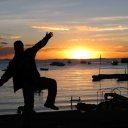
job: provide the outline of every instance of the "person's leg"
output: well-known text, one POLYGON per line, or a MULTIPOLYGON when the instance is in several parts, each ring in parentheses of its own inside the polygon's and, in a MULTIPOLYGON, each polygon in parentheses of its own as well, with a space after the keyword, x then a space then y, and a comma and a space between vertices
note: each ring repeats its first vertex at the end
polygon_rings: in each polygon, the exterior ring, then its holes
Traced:
POLYGON ((56 96, 57 92, 57 84, 56 80, 50 78, 42 77, 40 79, 40 89, 48 89, 48 94, 47 99, 44 105, 44 106, 49 108, 58 110, 59 108, 54 105, 55 103, 56 96))
POLYGON ((28 113, 32 113, 34 110, 34 91, 33 87, 25 87, 21 90, 23 90, 24 104, 24 112, 28 113))
POLYGON ((32 115, 35 114, 34 107, 34 88, 31 86, 30 88, 29 84, 25 84, 27 85, 22 89, 23 91, 24 102, 23 113, 23 127, 28 128, 30 128, 31 127, 32 115))

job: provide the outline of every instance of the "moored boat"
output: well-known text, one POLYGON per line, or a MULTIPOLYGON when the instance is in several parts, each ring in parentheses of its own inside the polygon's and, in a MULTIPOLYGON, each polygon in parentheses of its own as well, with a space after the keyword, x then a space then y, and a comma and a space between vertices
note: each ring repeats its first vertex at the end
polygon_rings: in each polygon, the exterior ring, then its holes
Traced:
POLYGON ((40 70, 48 71, 50 69, 46 68, 40 68, 40 70))
POLYGON ((62 62, 53 62, 49 64, 52 66, 64 66, 66 65, 62 62))

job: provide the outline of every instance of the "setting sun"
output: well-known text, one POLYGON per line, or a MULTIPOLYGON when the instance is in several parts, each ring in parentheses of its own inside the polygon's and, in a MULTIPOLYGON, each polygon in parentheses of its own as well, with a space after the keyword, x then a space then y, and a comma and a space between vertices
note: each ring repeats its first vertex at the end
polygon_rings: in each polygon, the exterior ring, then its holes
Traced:
POLYGON ((89 58, 89 53, 81 49, 75 49, 77 50, 73 50, 71 53, 71 56, 76 59, 85 59, 89 58))
POLYGON ((96 55, 92 52, 91 51, 79 48, 77 49, 73 49, 68 51, 67 54, 68 58, 77 59, 85 59, 94 58, 95 56, 96 55))

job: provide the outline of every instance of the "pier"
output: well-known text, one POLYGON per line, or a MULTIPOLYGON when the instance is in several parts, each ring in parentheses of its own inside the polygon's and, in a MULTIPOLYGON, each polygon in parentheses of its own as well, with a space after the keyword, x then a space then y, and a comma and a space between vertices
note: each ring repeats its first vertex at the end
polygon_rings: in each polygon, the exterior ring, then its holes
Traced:
POLYGON ((119 81, 127 81, 128 79, 128 74, 99 74, 97 75, 93 75, 92 77, 92 81, 99 81, 105 79, 117 79, 119 81))

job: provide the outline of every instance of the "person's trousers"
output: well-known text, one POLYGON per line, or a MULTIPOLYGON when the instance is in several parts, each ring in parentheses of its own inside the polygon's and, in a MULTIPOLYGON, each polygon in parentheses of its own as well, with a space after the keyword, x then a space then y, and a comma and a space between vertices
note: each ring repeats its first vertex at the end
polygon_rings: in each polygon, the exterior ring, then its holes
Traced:
POLYGON ((55 100, 57 92, 57 85, 56 80, 49 78, 44 77, 40 77, 39 81, 37 85, 32 86, 30 86, 34 84, 30 82, 31 83, 26 83, 26 84, 23 88, 24 105, 24 106, 27 111, 33 111, 34 105, 34 91, 37 90, 41 90, 48 89, 48 95, 45 103, 51 105, 53 105, 55 102, 55 100))

